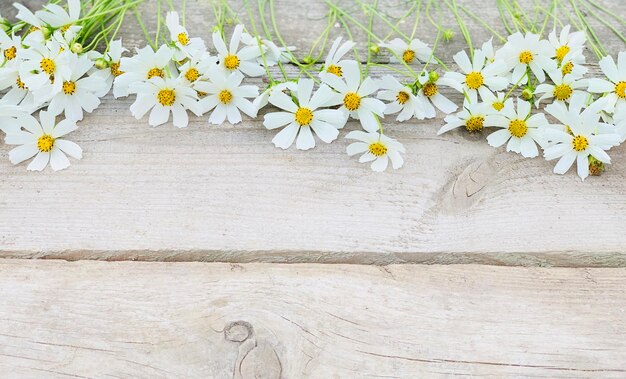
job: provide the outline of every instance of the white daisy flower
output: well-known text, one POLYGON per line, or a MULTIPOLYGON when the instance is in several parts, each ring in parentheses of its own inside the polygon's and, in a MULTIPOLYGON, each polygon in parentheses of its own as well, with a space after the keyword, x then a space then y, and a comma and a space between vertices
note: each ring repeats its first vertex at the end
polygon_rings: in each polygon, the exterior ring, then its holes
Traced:
POLYGON ((196 91, 182 82, 180 78, 172 79, 168 78, 164 79, 157 76, 145 82, 138 82, 131 84, 130 91, 137 94, 136 100, 130 108, 132 115, 137 119, 141 119, 147 112, 151 110, 149 118, 149 125, 154 126, 161 125, 169 121, 170 113, 172 113, 173 125, 179 128, 188 127, 188 118, 187 109, 198 115, 200 115, 196 91))
POLYGON ((264 90, 261 94, 254 99, 253 104, 256 109, 259 110, 266 106, 269 102, 269 98, 274 92, 279 91, 281 92, 287 90, 296 91, 297 87, 297 83, 290 81, 279 83, 270 86, 264 90))
POLYGON ((12 164, 18 164, 33 157, 33 161, 26 168, 31 171, 42 171, 49 163, 53 170, 57 171, 69 167, 70 163, 66 155, 78 159, 82 159, 82 149, 75 143, 62 138, 69 133, 77 129, 76 122, 69 120, 64 120, 57 124, 55 116, 42 110, 39 114, 40 122, 30 115, 23 115, 18 118, 18 122, 24 130, 18 130, 6 135, 5 142, 10 145, 21 145, 9 151, 9 158, 12 164))
POLYGON ((398 37, 388 43, 381 43, 380 46, 385 47, 392 51, 393 55, 390 59, 393 62, 401 62, 400 59, 407 64, 413 63, 416 59, 424 63, 431 61, 432 63, 432 49, 426 44, 418 39, 414 39, 408 43, 398 37))
POLYGON ((34 44, 42 43, 46 39, 44 35, 43 29, 47 27, 37 16, 24 6, 18 3, 13 3, 13 5, 18 11, 16 18, 22 21, 31 26, 27 33, 24 37, 24 41, 25 45, 30 46, 34 44))
POLYGON ((193 55, 197 54, 197 52, 206 51, 206 47, 204 41, 200 38, 190 38, 186 28, 181 25, 178 13, 176 12, 168 12, 166 15, 166 25, 170 33, 170 38, 175 47, 174 54, 174 59, 177 61, 181 61, 193 55))
POLYGON ((584 62, 584 56, 583 52, 584 46, 586 40, 585 33, 581 31, 570 33, 571 25, 566 25, 561 31, 558 37, 557 36, 556 28, 548 35, 548 40, 552 48, 552 55, 560 65, 563 62, 566 55, 570 54, 571 60, 576 60, 578 55, 582 56, 584 62))
MULTIPOLYGON (((264 54, 256 59, 260 65, 266 65, 269 67, 277 65, 279 63, 285 63, 290 61, 291 52, 296 50, 296 46, 278 47, 276 44, 269 40, 260 38, 260 43, 263 48, 264 54)), ((256 37, 254 37, 247 33, 242 33, 242 42, 247 45, 259 47, 259 42, 256 37)))
POLYGON ((54 116, 59 115, 64 112, 67 119, 78 121, 83 119, 83 110, 89 113, 93 112, 100 104, 100 99, 96 94, 101 93, 106 86, 106 82, 102 78, 94 76, 83 77, 93 66, 93 62, 85 56, 79 57, 71 54, 68 64, 72 74, 62 83, 62 91, 52 97, 48 106, 48 111, 54 116))
POLYGON ((124 72, 120 70, 121 64, 121 60, 123 53, 129 51, 125 48, 124 48, 121 40, 115 40, 110 43, 107 51, 103 54, 93 51, 87 54, 91 59, 95 61, 100 58, 104 59, 107 63, 108 67, 101 69, 95 71, 92 76, 101 78, 105 83, 105 85, 97 95, 99 97, 104 97, 109 92, 112 87, 114 80, 124 72))
POLYGON ((29 89, 33 94, 37 102, 42 103, 47 101, 62 90, 63 83, 71 77, 71 71, 68 65, 71 53, 62 49, 58 42, 50 40, 45 44, 36 44, 22 51, 21 56, 23 60, 19 70, 19 74, 22 81, 29 89))
POLYGON ((225 73, 240 72, 248 76, 254 77, 263 75, 266 71, 262 66, 258 64, 257 59, 261 54, 261 49, 257 46, 245 46, 239 50, 239 46, 241 41, 243 30, 243 25, 237 25, 233 32, 229 46, 227 47, 219 31, 214 32, 212 37, 214 46, 218 53, 219 66, 225 73))
POLYGON ((2 53, 3 62, 6 63, 15 60, 18 56, 23 48, 23 44, 21 36, 15 35, 9 36, 5 31, 0 28, 0 49, 2 53))
POLYGON ((333 43, 330 49, 324 64, 323 69, 320 73, 320 77, 327 73, 335 75, 341 77, 343 76, 343 65, 347 60, 343 59, 344 55, 354 48, 355 43, 351 41, 347 41, 341 44, 342 38, 338 37, 333 43))
POLYGON ((391 75, 386 75, 379 80, 378 84, 381 89, 376 96, 382 100, 388 101, 384 114, 392 114, 399 113, 396 120, 400 122, 406 121, 414 117, 421 120, 425 118, 425 114, 423 100, 414 95, 410 88, 402 84, 391 75))
POLYGON ((556 70, 548 73, 553 83, 553 84, 544 83, 539 85, 535 90, 535 94, 544 94, 536 101, 536 105, 538 108, 542 100, 555 98, 555 101, 569 102, 572 96, 583 95, 587 94, 586 90, 580 90, 588 88, 588 83, 586 79, 578 79, 569 74, 563 76, 560 70, 556 70))
POLYGON ((589 70, 584 66, 585 62, 585 58, 584 54, 577 54, 573 51, 571 51, 566 54, 560 63, 559 68, 563 76, 569 74, 573 77, 582 78, 589 70))
POLYGON ((446 116, 444 120, 445 124, 437 133, 438 136, 444 133, 460 127, 464 127, 466 131, 472 133, 481 132, 486 125, 485 121, 488 116, 493 113, 493 111, 488 103, 482 102, 481 103, 475 102, 471 102, 466 99, 464 102, 463 108, 460 112, 446 116))
POLYGON ((563 174, 569 170, 572 165, 576 160, 578 176, 583 180, 589 175, 589 156, 592 156, 599 161, 606 164, 610 164, 610 158, 605 151, 620 143, 620 136, 615 133, 605 133, 597 134, 597 131, 605 127, 599 121, 599 112, 604 108, 609 100, 601 97, 581 112, 579 107, 573 104, 568 108, 562 103, 554 103, 547 106, 545 110, 561 122, 563 127, 567 128, 568 132, 554 128, 545 129, 546 138, 556 144, 545 149, 544 156, 548 161, 560 158, 554 168, 554 173, 563 174))
POLYGON ((485 54, 480 50, 475 50, 473 63, 470 59, 465 51, 460 51, 452 57, 459 67, 462 73, 452 72, 446 72, 444 78, 449 79, 453 88, 462 93, 466 93, 475 96, 478 92, 483 100, 485 96, 488 96, 487 91, 500 91, 506 88, 509 84, 509 80, 505 77, 501 75, 508 69, 502 61, 497 61, 487 64, 485 54))
POLYGON ((439 85, 454 86, 451 79, 443 78, 436 74, 432 75, 426 72, 422 72, 418 77, 418 80, 421 86, 418 92, 417 96, 422 102, 424 106, 425 118, 432 118, 436 117, 436 112, 435 107, 444 113, 449 114, 455 111, 459 107, 454 103, 440 93, 439 85))
POLYGON ((328 99, 333 96, 333 91, 323 83, 313 95, 314 82, 310 79, 299 79, 293 98, 280 91, 276 91, 269 97, 269 102, 285 111, 269 113, 264 116, 264 126, 270 130, 285 126, 272 140, 275 146, 284 149, 289 148, 295 140, 297 149, 306 150, 315 147, 314 132, 322 142, 330 143, 336 139, 339 133, 338 129, 342 128, 345 124, 346 118, 343 112, 333 109, 317 109, 327 105, 328 99))
POLYGON ((599 64, 604 74, 609 80, 596 78, 589 79, 589 92, 606 94, 607 101, 605 110, 610 113, 615 109, 616 105, 626 103, 626 51, 623 51, 618 54, 618 60, 617 65, 611 56, 607 56, 601 59, 599 64))
POLYGON ((489 40, 483 43, 480 50, 481 50, 484 55, 486 59, 487 64, 495 62, 496 57, 495 56, 495 51, 493 47, 493 43, 492 42, 493 38, 490 38, 489 40))
POLYGON ((73 24, 77 23, 80 18, 81 6, 81 0, 67 0, 68 8, 68 12, 64 8, 57 4, 49 4, 43 5, 43 10, 35 12, 37 18, 55 29, 60 29, 62 36, 68 40, 72 40, 77 34, 80 31, 81 27, 73 24))
POLYGON ((378 84, 368 76, 361 82, 361 72, 357 62, 353 61, 347 61, 343 63, 343 76, 341 77, 334 75, 324 75, 322 80, 340 94, 329 101, 329 104, 341 104, 340 110, 351 116, 352 118, 359 119, 362 126, 367 132, 376 132, 379 128, 379 122, 375 116, 384 117, 385 105, 382 101, 372 97, 367 97, 373 94, 378 90, 378 84))
POLYGON ((487 140, 490 146, 499 147, 508 142, 507 147, 507 151, 512 151, 520 154, 525 157, 530 158, 538 156, 538 150, 537 145, 544 146, 545 142, 543 136, 544 129, 548 127, 548 122, 543 113, 531 115, 531 104, 521 99, 517 99, 517 111, 512 101, 506 101, 503 109, 497 114, 493 114, 486 117, 484 125, 503 128, 487 136, 487 140))
POLYGON ((22 62, 18 59, 6 62, 4 66, 0 68, 0 90, 11 89, 2 96, 2 102, 14 105, 19 105, 25 112, 32 113, 43 105, 43 103, 36 102, 33 95, 20 78, 19 70, 22 62))
POLYGON ((207 94, 204 98, 200 100, 199 106, 202 113, 212 111, 209 120, 210 123, 220 125, 227 119, 232 125, 242 121, 240 110, 253 119, 257 114, 257 108, 246 98, 253 98, 258 96, 258 87, 249 85, 240 85, 245 76, 240 72, 235 71, 230 74, 225 76, 221 70, 212 70, 206 74, 210 82, 197 82, 194 87, 196 90, 207 94))
POLYGON ((143 82, 155 77, 165 79, 167 70, 170 66, 173 53, 169 46, 163 45, 155 52, 150 45, 137 50, 137 54, 132 57, 125 57, 121 58, 118 70, 122 73, 114 79, 114 86, 113 91, 115 98, 129 96, 129 88, 132 83, 143 82))
POLYGON ((371 167, 373 171, 380 172, 385 171, 390 160, 394 169, 402 168, 404 161, 401 154, 406 152, 404 146, 399 142, 391 138, 376 132, 368 133, 361 131, 352 131, 346 135, 346 139, 353 139, 358 141, 347 146, 347 152, 350 157, 357 154, 362 154, 359 159, 359 163, 372 162, 371 167))
POLYGON ((504 104, 506 100, 511 100, 506 98, 506 94, 502 92, 498 92, 494 93, 485 91, 484 94, 485 95, 482 99, 483 102, 491 106, 493 113, 500 112, 504 108, 504 104))
POLYGON ((557 65, 551 58, 554 52, 550 44, 547 40, 540 40, 540 36, 536 34, 530 33, 523 35, 518 32, 509 36, 507 42, 496 54, 496 60, 502 60, 505 64, 508 70, 513 70, 511 81, 513 83, 525 84, 529 78, 525 77, 528 67, 540 82, 545 82, 545 72, 549 72, 556 69, 557 65))

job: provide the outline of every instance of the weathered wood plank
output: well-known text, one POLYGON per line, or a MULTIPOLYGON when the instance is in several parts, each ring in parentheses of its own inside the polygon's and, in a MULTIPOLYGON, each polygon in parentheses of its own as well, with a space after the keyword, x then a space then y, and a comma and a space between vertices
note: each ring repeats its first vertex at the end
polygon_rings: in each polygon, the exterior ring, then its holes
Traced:
MULTIPOLYGON (((610 151, 615 162, 600 179, 591 178, 582 184, 573 173, 563 177, 551 174, 552 164, 538 159, 527 160, 487 146, 483 137, 453 133, 439 137, 435 135, 443 120, 398 125, 386 119, 386 131, 407 146, 406 165, 401 171, 376 174, 346 155, 344 139, 306 152, 278 150, 270 142, 275 132, 264 130, 259 119, 235 126, 209 127, 204 119, 192 119, 189 129, 175 130, 171 125, 154 129, 130 116, 131 99, 114 100, 107 98, 96 113, 86 118, 72 138, 85 149, 85 158, 63 173, 27 173, 24 166, 11 167, 7 158, 9 146, 0 146, 0 170, 6 178, 0 184, 0 256, 27 258, 108 259, 373 263, 382 264, 406 262, 582 266, 626 266, 625 238, 622 225, 626 215, 626 155, 623 147, 610 151)), ((297 3, 277 1, 278 17, 292 21, 279 23, 289 43, 309 47, 325 8, 322 2, 297 3)), ((206 31, 213 22, 209 1, 189 2, 189 26, 194 31, 206 31)), ((130 18, 122 36, 132 46, 143 40, 130 18)), ((609 2, 618 14, 625 13, 624 3, 609 2)), ((463 43, 458 38, 446 51, 452 55, 463 43)), ((351 121, 346 130, 359 128, 351 121)))
POLYGON ((1 260, 0 269, 0 371, 13 377, 150 378, 174 377, 197 378, 387 378, 471 376, 481 377, 622 378, 626 375, 626 269, 571 269, 515 268, 480 266, 436 266, 402 265, 383 267, 335 265, 293 265, 174 263, 23 261, 1 260))

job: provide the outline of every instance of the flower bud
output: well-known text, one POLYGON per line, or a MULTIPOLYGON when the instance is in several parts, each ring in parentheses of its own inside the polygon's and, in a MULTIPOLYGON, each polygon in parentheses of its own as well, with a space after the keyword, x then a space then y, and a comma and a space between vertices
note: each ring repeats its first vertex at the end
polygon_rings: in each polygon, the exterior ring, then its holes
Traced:
POLYGON ((533 99, 534 93, 531 87, 525 87, 521 94, 521 98, 527 101, 531 101, 533 99))
POLYGON ((443 33, 443 40, 447 42, 451 41, 453 39, 454 35, 454 33, 452 29, 445 29, 443 33))
POLYGON ((314 63, 314 62, 313 58, 309 55, 308 55, 304 57, 302 61, 304 61, 302 62, 308 65, 314 63))
POLYGON ((376 44, 372 44, 370 47, 370 52, 374 54, 378 54, 380 51, 380 47, 376 44))
POLYGON ((53 32, 50 28, 44 27, 42 27, 41 30, 43 35, 45 39, 48 39, 53 33, 53 32))
POLYGON ((589 172, 591 175, 598 176, 604 171, 604 163, 598 160, 594 157, 592 156, 588 156, 589 162, 589 172))
POLYGON ((436 82, 439 78, 439 74, 435 71, 430 71, 428 75, 429 79, 429 82, 436 82))
POLYGON ((78 54, 82 53, 83 49, 83 48, 82 44, 76 42, 72 44, 70 49, 73 53, 78 54))
POLYGON ((103 58, 98 58, 95 62, 95 67, 100 70, 105 69, 109 67, 108 62, 103 58))

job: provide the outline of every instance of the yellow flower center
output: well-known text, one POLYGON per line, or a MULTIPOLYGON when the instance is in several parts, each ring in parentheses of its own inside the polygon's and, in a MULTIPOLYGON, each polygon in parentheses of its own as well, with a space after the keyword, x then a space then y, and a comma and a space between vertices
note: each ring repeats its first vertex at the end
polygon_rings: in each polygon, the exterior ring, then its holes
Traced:
POLYGON ((117 77, 125 73, 120 70, 120 63, 118 62, 114 63, 112 63, 110 68, 111 72, 114 77, 117 77))
POLYGON ((409 99, 409 95, 407 92, 401 91, 397 94, 396 98, 399 104, 405 104, 409 99))
POLYGON ((561 62, 564 58, 566 54, 570 51, 570 47, 566 45, 564 45, 556 49, 555 55, 558 61, 561 62))
POLYGON ((233 55, 229 54, 224 59, 224 64, 227 69, 232 71, 238 68, 240 64, 240 60, 237 55, 233 55))
POLYGON ((404 51, 402 58, 404 61, 404 62, 408 64, 412 62, 415 58, 415 52, 409 49, 409 50, 404 51))
POLYGON ((38 138, 37 145, 38 149, 42 152, 46 152, 46 153, 51 151, 54 145, 55 140, 51 135, 45 134, 38 138))
POLYGON ((310 125, 313 119, 313 114, 311 110, 307 108, 300 108, 296 111, 295 116, 295 120, 302 126, 310 125))
POLYGON ((62 33, 64 33, 73 25, 69 24, 64 26, 60 29, 62 33))
POLYGON ((504 104, 502 102, 498 101, 497 101, 492 104, 492 106, 493 108, 498 111, 502 110, 504 108, 504 104))
POLYGON ((438 92, 438 88, 436 84, 431 82, 424 84, 423 91, 424 95, 428 97, 431 97, 437 94, 438 92))
POLYGON ((526 51, 521 52, 519 56, 519 62, 523 64, 530 64, 533 60, 534 57, 532 52, 526 50, 526 51))
POLYGON ((16 83, 17 87, 24 90, 27 89, 27 88, 23 82, 22 82, 20 77, 18 76, 16 80, 16 83))
POLYGON ((231 102, 233 98, 233 96, 231 92, 227 90, 222 90, 219 94, 218 96, 221 103, 222 102, 223 104, 227 104, 231 102))
POLYGON ((370 144, 368 148, 370 153, 377 157, 384 156, 387 152, 388 151, 387 147, 380 142, 375 142, 371 144, 370 144))
POLYGON ((348 92, 344 97, 343 102, 345 107, 350 111, 354 111, 358 109, 359 109, 361 102, 361 97, 357 94, 353 92, 348 92))
POLYGON ((573 138, 572 143, 573 149, 578 152, 584 151, 588 146, 588 139, 583 136, 578 135, 573 138))
POLYGON ((200 91, 196 91, 199 98, 200 96, 201 98, 207 96, 208 94, 208 93, 200 91))
POLYGON ((477 132, 482 130, 484 126, 484 117, 480 116, 472 116, 466 120, 466 124, 465 127, 467 131, 473 133, 473 132, 477 132))
POLYGON ((339 77, 342 77, 343 75, 342 68, 338 66, 334 65, 330 65, 327 69, 326 71, 335 75, 339 77))
POLYGON ((482 74, 479 72, 470 72, 470 73, 466 75, 466 83, 469 88, 472 89, 476 90, 482 86, 484 82, 484 78, 482 74))
POLYGON ((626 81, 619 81, 615 86, 615 92, 619 98, 624 99, 626 99, 626 81))
POLYGON ((508 131, 514 136, 520 138, 524 137, 527 133, 528 132, 528 128, 526 122, 523 120, 518 119, 514 119, 509 122, 508 131))
POLYGON ((553 91, 553 97, 557 99, 557 100, 564 101, 568 99, 569 99, 572 94, 573 91, 571 87, 567 84, 556 85, 553 91))
POLYGON ((184 46, 188 44, 189 43, 189 39, 186 33, 179 33, 177 37, 179 43, 183 45, 184 46))
POLYGON ((561 69, 562 75, 566 75, 571 73, 573 70, 574 65, 571 61, 564 64, 561 69))
POLYGON ((11 47, 5 50, 4 52, 4 56, 6 60, 13 60, 16 56, 17 50, 15 46, 11 46, 11 47))
POLYGON ((198 79, 200 75, 198 70, 195 68, 190 68, 185 74, 185 78, 190 82, 194 82, 198 79))
POLYGON ((155 67, 155 68, 150 69, 147 74, 147 79, 152 79, 150 78, 157 77, 164 78, 164 74, 163 70, 155 67))
POLYGON ((54 61, 51 59, 47 58, 43 58, 40 63, 40 66, 41 70, 49 75, 52 75, 55 71, 56 66, 54 61))
POLYGON ((163 89, 159 91, 157 95, 157 99, 160 104, 164 106, 169 106, 167 107, 174 105, 176 99, 176 95, 174 90, 168 89, 163 89))
POLYGON ((65 82, 64 82, 62 87, 64 94, 69 95, 74 95, 76 91, 76 83, 72 81, 67 81, 65 82))

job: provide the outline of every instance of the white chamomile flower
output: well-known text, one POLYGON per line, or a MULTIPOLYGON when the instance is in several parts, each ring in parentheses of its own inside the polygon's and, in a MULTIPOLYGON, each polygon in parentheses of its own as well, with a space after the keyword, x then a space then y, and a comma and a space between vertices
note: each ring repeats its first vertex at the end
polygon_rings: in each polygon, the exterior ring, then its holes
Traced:
POLYGON ((209 120, 210 123, 218 125, 222 124, 227 119, 232 125, 242 121, 241 111, 253 118, 257 116, 257 108, 246 98, 255 98, 258 94, 258 87, 249 85, 240 85, 244 78, 243 74, 237 71, 233 72, 226 76, 221 70, 212 70, 206 74, 209 80, 196 83, 194 87, 196 90, 207 94, 199 103, 200 109, 204 113, 212 110, 209 120))
POLYGON ((449 80, 453 88, 462 93, 466 93, 472 96, 476 96, 476 92, 480 94, 482 99, 487 96, 486 92, 490 91, 500 91, 506 88, 510 82, 506 77, 501 76, 507 69, 502 61, 497 61, 485 65, 486 61, 485 54, 480 50, 475 50, 472 63, 465 51, 460 51, 452 57, 459 67, 462 73, 452 72, 446 72, 444 78, 449 80))
POLYGON ((385 47, 392 51, 393 54, 391 58, 390 58, 392 62, 400 62, 402 61, 407 64, 413 63, 416 59, 424 63, 432 61, 432 49, 426 44, 418 39, 414 39, 408 43, 398 37, 388 43, 381 43, 380 46, 385 47))
POLYGON ((234 72, 240 72, 248 76, 254 77, 263 75, 266 71, 262 66, 258 64, 257 59, 262 53, 258 45, 252 46, 249 45, 239 49, 243 31, 243 25, 237 25, 234 30, 228 48, 226 45, 219 31, 215 31, 212 37, 214 46, 218 53, 219 67, 227 74, 234 72))
POLYGON ((113 91, 115 98, 129 96, 129 88, 132 83, 143 82, 155 77, 165 78, 166 70, 170 64, 173 56, 172 50, 168 46, 163 45, 155 52, 150 45, 137 50, 137 54, 132 57, 121 57, 119 69, 120 74, 115 78, 113 91))
POLYGON ((47 27, 38 17, 27 8, 21 4, 17 3, 12 4, 18 11, 16 18, 22 21, 31 26, 30 30, 28 32, 24 37, 24 42, 28 47, 36 43, 42 43, 46 39, 43 32, 43 28, 47 27))
POLYGON ((329 104, 341 104, 340 110, 348 114, 355 119, 359 119, 362 126, 367 132, 376 132, 379 128, 379 122, 375 116, 384 117, 385 105, 382 101, 372 97, 367 97, 373 94, 378 90, 378 84, 368 76, 361 82, 361 71, 356 61, 346 61, 343 65, 343 76, 339 77, 335 75, 324 75, 322 80, 340 94, 329 101, 329 104))
POLYGON ((18 105, 25 111, 29 113, 32 113, 43 105, 43 103, 36 102, 32 93, 28 89, 21 79, 19 71, 22 62, 18 59, 6 62, 4 66, 0 67, 0 90, 4 90, 10 87, 11 89, 2 96, 2 102, 9 104, 18 105))
POLYGON ((177 12, 168 12, 166 15, 166 25, 170 33, 170 38, 175 47, 174 54, 174 59, 177 61, 181 61, 199 51, 205 51, 206 47, 204 41, 200 38, 190 38, 186 28, 180 24, 179 16, 177 12))
POLYGON ((464 102, 463 108, 460 112, 446 116, 444 120, 446 124, 436 133, 439 135, 457 128, 463 127, 468 133, 474 133, 482 131, 485 126, 485 121, 488 115, 494 113, 489 104, 482 102, 480 103, 475 101, 471 102, 466 99, 464 102))
POLYGON ((53 115, 59 115, 64 112, 67 119, 78 121, 83 119, 83 110, 89 113, 93 112, 100 104, 100 99, 96 94, 101 93, 106 86, 106 82, 101 78, 93 76, 82 77, 93 67, 93 62, 85 56, 79 57, 71 54, 68 64, 71 70, 71 75, 62 83, 62 91, 52 97, 48 106, 48 111, 53 115))
POLYGON ((389 101, 386 105, 385 114, 392 114, 399 113, 396 120, 400 122, 406 121, 414 117, 421 120, 425 118, 425 114, 423 101, 414 95, 410 87, 402 84, 391 75, 386 75, 379 80, 379 86, 382 90, 378 92, 377 97, 382 100, 389 101))
POLYGON ((346 135, 346 139, 353 139, 359 141, 350 144, 347 148, 348 155, 351 156, 358 154, 362 154, 359 159, 359 163, 372 162, 371 167, 373 171, 380 172, 385 171, 390 160, 394 169, 402 168, 404 161, 401 154, 406 152, 404 146, 399 142, 391 138, 376 132, 367 133, 362 131, 352 131, 346 135))
POLYGON ((173 120, 173 125, 179 128, 188 127, 188 120, 187 109, 198 115, 200 114, 198 106, 198 98, 195 90, 185 84, 178 78, 175 79, 155 77, 145 82, 138 82, 131 84, 130 92, 138 94, 136 100, 131 106, 130 109, 133 116, 137 119, 141 119, 147 112, 151 110, 149 118, 149 125, 154 126, 161 125, 168 122, 171 112, 173 120))
POLYGON ((495 51, 493 47, 493 41, 492 43, 493 38, 490 38, 489 40, 483 43, 480 50, 482 51, 485 57, 487 63, 491 63, 495 62, 496 58, 495 57, 495 51))
POLYGON ((34 13, 43 22, 55 29, 59 28, 64 37, 69 40, 72 40, 80 30, 81 26, 73 25, 80 19, 81 5, 81 0, 67 0, 68 10, 67 12, 64 8, 57 4, 48 4, 43 6, 44 9, 34 13))
POLYGON ((513 102, 505 102, 504 108, 497 114, 488 115, 485 120, 485 126, 498 127, 502 129, 490 134, 487 138, 489 145, 495 147, 499 147, 508 142, 507 147, 507 151, 512 151, 518 153, 527 158, 535 157, 539 154, 537 144, 543 147, 545 143, 543 136, 544 129, 548 127, 548 122, 544 114, 540 113, 531 115, 531 107, 530 103, 517 98, 517 111, 513 102))
POLYGON ((107 51, 103 55, 94 51, 93 54, 89 54, 90 58, 96 61, 101 58, 105 60, 108 66, 102 69, 97 70, 91 75, 100 78, 105 82, 105 85, 97 95, 99 97, 103 97, 109 92, 112 87, 114 80, 124 73, 120 70, 122 54, 128 51, 126 48, 124 48, 121 40, 115 40, 110 43, 107 51))
POLYGON ((20 36, 16 35, 9 36, 5 31, 0 28, 0 49, 2 53, 3 62, 6 63, 15 60, 20 52, 23 48, 22 39, 20 36))
POLYGON ((13 104, 6 102, 3 97, 0 101, 0 130, 7 134, 14 133, 20 130, 20 126, 16 119, 20 116, 27 113, 23 107, 13 104))
POLYGON ((559 69, 563 75, 569 74, 573 77, 580 78, 584 76, 589 70, 584 66, 585 60, 585 56, 581 54, 577 55, 573 54, 575 52, 570 52, 565 55, 559 66, 559 69))
POLYGON ((277 65, 279 63, 285 63, 291 60, 290 56, 292 51, 296 50, 296 46, 279 47, 271 41, 261 38, 258 39, 247 33, 242 33, 242 42, 247 45, 259 47, 259 40, 263 48, 264 54, 256 59, 260 65, 266 65, 269 67, 277 65))
POLYGON ((348 61, 343 59, 344 55, 350 51, 355 45, 355 43, 351 41, 347 41, 341 44, 342 38, 338 37, 333 43, 330 49, 324 64, 323 69, 320 73, 320 78, 327 73, 329 74, 333 74, 340 77, 343 76, 343 64, 348 61))
POLYGON ((264 90, 261 94, 254 99, 253 104, 256 109, 259 110, 266 106, 269 102, 269 97, 275 92, 288 90, 292 91, 296 91, 297 87, 297 83, 290 81, 279 83, 270 86, 264 90))
POLYGON ((506 100, 511 100, 506 98, 506 94, 502 92, 498 92, 494 93, 490 92, 485 92, 483 98, 482 96, 482 101, 487 104, 490 105, 493 110, 492 114, 499 112, 504 108, 504 104, 506 100))
POLYGON ((544 156, 548 161, 560 158, 554 168, 554 173, 563 174, 569 170, 573 163, 577 161, 577 173, 583 181, 589 174, 589 156, 592 156, 599 161, 606 164, 610 164, 610 158, 605 151, 620 143, 620 136, 615 133, 603 133, 597 134, 597 131, 605 129, 603 124, 599 122, 599 112, 604 108, 609 100, 601 97, 582 111, 578 104, 573 104, 568 108, 562 103, 552 103, 544 109, 562 123, 563 129, 547 128, 545 134, 547 139, 555 144, 545 149, 544 156))
POLYGON ((617 104, 621 104, 626 103, 626 51, 623 51, 618 54, 618 60, 617 65, 611 56, 607 56, 601 59, 599 64, 604 74, 609 80, 596 78, 589 79, 589 92, 606 94, 607 100, 605 110, 612 113, 617 104))
POLYGON ((71 53, 62 49, 58 42, 50 40, 45 44, 36 44, 27 49, 24 49, 21 54, 23 61, 19 69, 19 74, 22 81, 34 95, 36 101, 40 103, 44 103, 62 90, 63 83, 71 77, 71 71, 68 65, 71 53))
POLYGON ((536 106, 539 107, 541 101, 554 98, 556 101, 569 102, 572 96, 585 95, 586 91, 580 89, 587 88, 588 84, 586 79, 578 79, 569 74, 563 76, 560 70, 556 70, 548 73, 553 83, 553 84, 544 83, 539 85, 535 90, 535 94, 543 94, 537 101, 536 106))
POLYGON ((6 135, 5 142, 10 145, 20 145, 9 152, 9 158, 12 164, 18 164, 35 156, 27 168, 30 171, 41 171, 49 164, 54 171, 66 169, 70 164, 66 154, 76 159, 82 159, 82 149, 75 143, 62 138, 69 133, 77 129, 76 121, 64 120, 57 124, 55 116, 42 110, 39 114, 40 122, 30 115, 22 115, 17 119, 22 129, 6 135))
POLYGON ((577 56, 581 55, 584 62, 584 56, 583 52, 584 46, 586 40, 585 33, 581 31, 570 33, 571 25, 566 25, 557 37, 557 33, 555 28, 548 36, 548 40, 552 48, 552 55, 560 65, 563 62, 565 57, 569 52, 571 60, 578 60, 577 56))
POLYGON ((272 141, 277 148, 288 149, 296 140, 296 148, 302 150, 312 149, 315 145, 313 131, 322 142, 330 143, 336 139, 339 133, 338 129, 342 128, 346 122, 346 118, 343 112, 333 109, 317 109, 327 105, 328 99, 332 97, 333 91, 323 83, 313 95, 314 82, 310 79, 300 79, 293 94, 295 99, 280 91, 273 92, 268 101, 284 111, 265 114, 263 124, 268 130, 285 127, 276 135, 272 141))
POLYGON ((423 71, 418 77, 418 80, 421 86, 418 92, 417 96, 422 102, 424 106, 425 118, 432 118, 436 117, 436 112, 435 107, 446 114, 449 114, 457 110, 458 106, 440 93, 439 85, 453 86, 451 79, 442 78, 435 72, 428 73, 423 71))
POLYGON ((515 84, 526 84, 528 79, 526 75, 528 69, 530 69, 540 83, 545 81, 545 72, 554 71, 557 67, 556 63, 551 58, 554 52, 550 44, 547 40, 540 40, 540 36, 536 34, 530 33, 523 35, 519 32, 509 36, 507 42, 496 54, 496 60, 502 60, 509 71, 513 70, 511 82, 515 84))

